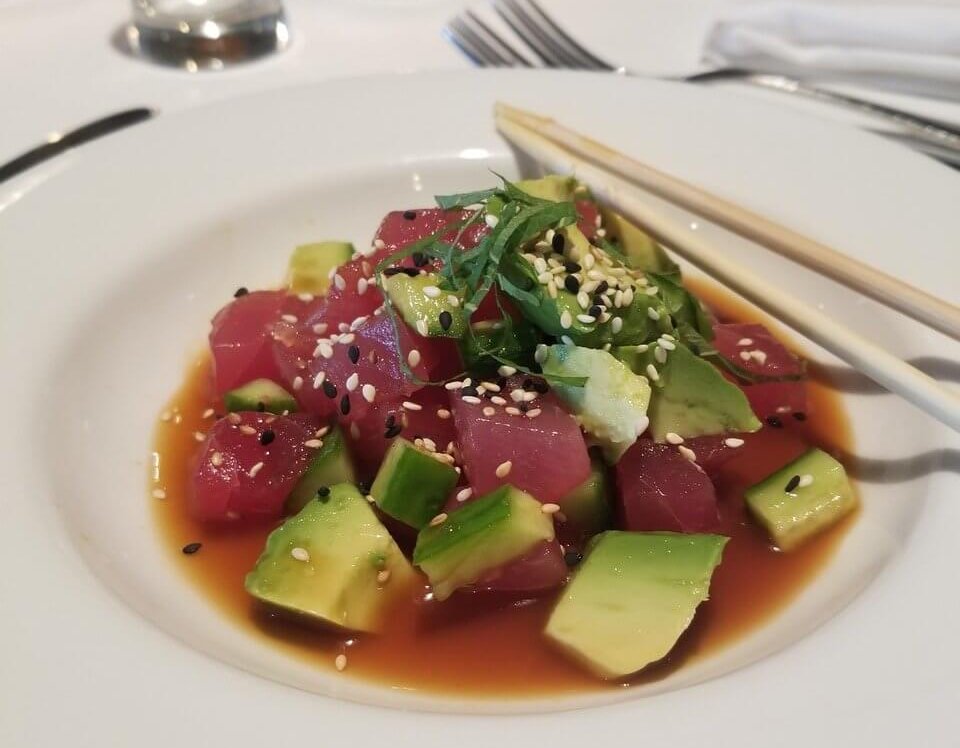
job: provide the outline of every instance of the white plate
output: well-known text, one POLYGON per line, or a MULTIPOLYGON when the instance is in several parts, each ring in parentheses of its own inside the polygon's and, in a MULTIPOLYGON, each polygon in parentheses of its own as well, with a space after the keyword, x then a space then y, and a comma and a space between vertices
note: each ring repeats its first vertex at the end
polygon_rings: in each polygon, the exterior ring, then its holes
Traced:
MULTIPOLYGON (((272 744, 478 746, 489 743, 571 745, 658 741, 679 747, 734 739, 741 745, 857 744, 892 745, 944 738, 958 720, 960 651, 953 632, 960 617, 953 558, 960 518, 956 476, 904 458, 938 453, 958 471, 957 438, 890 395, 850 395, 857 453, 866 459, 865 512, 829 567, 785 613, 745 640, 654 685, 614 693, 529 702, 471 702, 389 690, 307 666, 235 628, 176 573, 154 533, 144 486, 153 417, 205 336, 207 320, 237 286, 274 283, 291 245, 328 236, 367 241, 382 212, 398 206, 430 204, 431 195, 490 184, 488 168, 516 172, 508 150, 492 129, 490 110, 496 97, 541 110, 954 300, 957 296, 960 183, 956 173, 871 137, 709 90, 606 76, 513 72, 426 75, 343 81, 228 102, 151 122, 66 155, 0 188, 0 243, 6 425, 0 457, 0 647, 0 745, 9 746, 272 744)), ((721 251, 731 252, 786 286, 902 355, 960 359, 959 347, 740 241, 707 227, 721 251)))

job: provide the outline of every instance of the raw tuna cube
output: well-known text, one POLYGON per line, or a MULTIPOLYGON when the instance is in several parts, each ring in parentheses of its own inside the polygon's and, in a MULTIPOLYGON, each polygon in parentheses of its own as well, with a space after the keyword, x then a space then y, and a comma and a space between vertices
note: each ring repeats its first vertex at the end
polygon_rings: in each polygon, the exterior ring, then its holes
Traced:
POLYGON ((218 394, 222 394, 255 379, 264 378, 283 383, 272 354, 273 343, 272 332, 281 316, 288 297, 283 291, 259 291, 240 296, 219 311, 213 319, 209 342, 213 356, 215 385, 218 394))
POLYGON ((762 324, 737 324, 718 324, 713 327, 715 337, 713 343, 719 353, 733 363, 752 374, 768 377, 802 376, 803 367, 799 359, 787 350, 762 324))
POLYGON ((793 413, 808 413, 807 391, 806 382, 802 380, 794 381, 770 382, 761 382, 753 384, 740 384, 746 395, 755 414, 762 420, 772 416, 780 416, 793 413))
POLYGON ((544 503, 555 502, 586 480, 590 472, 590 460, 582 433, 576 420, 566 412, 552 393, 537 394, 535 399, 520 403, 514 401, 511 392, 523 390, 524 377, 511 377, 497 396, 506 399, 507 405, 496 405, 486 396, 479 405, 463 399, 463 391, 454 392, 451 397, 463 464, 470 483, 479 494, 485 494, 504 484, 511 484, 529 493, 544 503), (518 411, 522 404, 528 410, 526 415, 518 411), (508 407, 517 414, 507 413, 508 407))
POLYGON ((313 449, 305 444, 314 438, 320 422, 313 417, 303 414, 294 414, 286 417, 254 412, 242 412, 219 419, 207 435, 194 471, 189 506, 191 513, 200 520, 209 521, 275 519, 281 516, 285 500, 306 469, 313 449))
MULTIPOLYGON (((465 219, 470 213, 463 210, 453 210, 445 211, 438 208, 429 208, 390 212, 386 215, 376 233, 375 240, 383 242, 383 248, 377 250, 371 259, 378 262, 414 242, 431 235, 446 226, 465 219)), ((463 249, 473 248, 489 230, 481 220, 464 231, 458 246, 463 249)), ((413 266, 413 258, 405 258, 399 265, 409 267, 413 266)), ((442 237, 450 242, 456 237, 457 229, 442 237)))
POLYGON ((566 580, 568 571, 560 544, 557 540, 542 542, 522 557, 496 570, 490 572, 475 585, 478 590, 490 592, 501 592, 519 594, 533 594, 556 588, 566 580))
POLYGON ((575 205, 578 216, 578 220, 577 224, 579 229, 588 239, 592 239, 596 235, 597 226, 596 222, 599 211, 597 204, 589 200, 576 200, 575 205))
POLYGON ((717 500, 713 485, 704 472, 680 454, 676 447, 666 444, 658 444, 646 439, 641 439, 624 454, 616 466, 617 500, 623 529, 634 531, 674 531, 687 533, 708 532, 716 528, 719 522, 717 500))

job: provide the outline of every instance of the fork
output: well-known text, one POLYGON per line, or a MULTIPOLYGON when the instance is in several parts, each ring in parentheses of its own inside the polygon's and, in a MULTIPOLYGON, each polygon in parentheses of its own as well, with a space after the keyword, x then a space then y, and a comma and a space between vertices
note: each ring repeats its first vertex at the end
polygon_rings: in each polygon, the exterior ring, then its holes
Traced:
MULTIPOLYGON (((446 38, 479 67, 540 67, 610 72, 626 75, 637 75, 624 67, 614 65, 592 53, 569 34, 534 0, 493 0, 493 10, 527 47, 521 51, 469 9, 452 19, 444 30, 446 38)), ((844 94, 815 87, 785 76, 726 67, 665 79, 693 83, 702 83, 720 80, 732 80, 841 106, 879 119, 897 127, 899 132, 874 131, 920 150, 932 157, 956 167, 960 165, 960 130, 950 124, 844 94)))

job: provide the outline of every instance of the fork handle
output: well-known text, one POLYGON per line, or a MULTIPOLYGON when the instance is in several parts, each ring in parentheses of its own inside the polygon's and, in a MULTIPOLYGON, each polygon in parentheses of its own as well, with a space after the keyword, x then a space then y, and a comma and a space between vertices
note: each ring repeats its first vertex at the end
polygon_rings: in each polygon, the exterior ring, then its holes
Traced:
POLYGON ((946 122, 924 117, 899 109, 841 93, 812 86, 795 79, 785 76, 731 68, 726 68, 688 76, 685 80, 692 82, 703 82, 722 79, 738 80, 765 88, 798 95, 815 100, 840 105, 857 112, 873 116, 888 122, 915 137, 960 156, 960 129, 946 122))

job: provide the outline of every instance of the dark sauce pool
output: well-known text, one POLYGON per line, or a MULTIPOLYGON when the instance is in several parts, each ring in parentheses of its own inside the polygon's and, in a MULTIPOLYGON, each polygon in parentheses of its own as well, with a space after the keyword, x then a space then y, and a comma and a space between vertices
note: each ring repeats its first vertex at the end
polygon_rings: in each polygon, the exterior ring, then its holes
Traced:
MULTIPOLYGON (((624 685, 599 681, 570 662, 543 638, 542 633, 556 593, 534 601, 457 594, 445 603, 424 602, 425 587, 418 587, 402 598, 391 613, 386 631, 379 636, 336 633, 307 625, 256 606, 243 589, 244 575, 252 568, 273 526, 212 529, 192 520, 185 508, 193 455, 199 447, 193 433, 206 431, 212 421, 201 414, 217 405, 212 394, 209 356, 203 356, 188 369, 184 383, 166 407, 175 417, 157 424, 152 488, 164 488, 167 500, 152 500, 161 542, 170 549, 171 560, 225 615, 224 625, 242 626, 266 644, 282 648, 292 656, 332 669, 337 655, 347 654, 347 674, 400 689, 478 696, 538 695, 607 689, 624 685), (202 542, 200 551, 186 556, 180 549, 190 542, 202 542)), ((748 634, 786 606, 826 564, 855 515, 788 555, 771 548, 764 533, 745 517, 742 500, 743 490, 813 445, 829 450, 850 449, 850 430, 838 396, 820 383, 808 382, 810 407, 804 422, 785 415, 782 428, 765 427, 725 466, 717 485, 724 525, 720 532, 731 537, 712 582, 710 600, 701 606, 691 627, 668 657, 629 682, 653 681, 748 634)), ((766 322, 755 311, 713 284, 688 283, 723 321, 766 322)))

